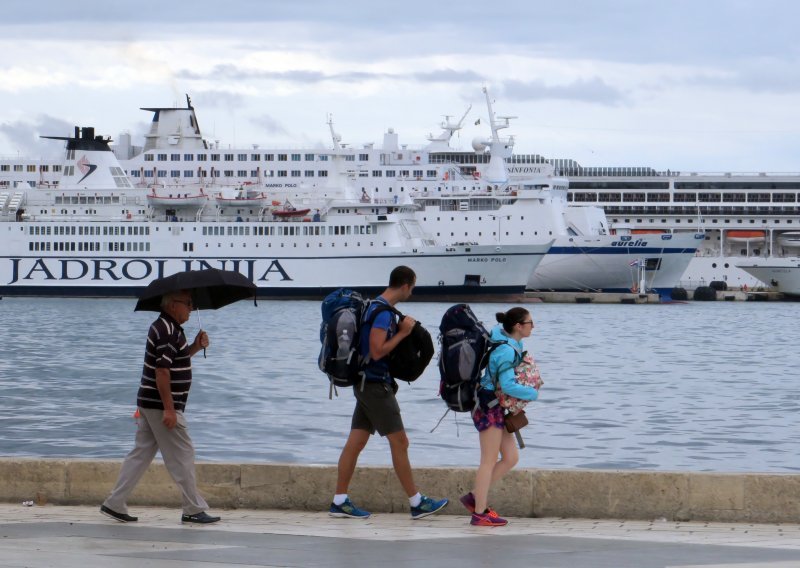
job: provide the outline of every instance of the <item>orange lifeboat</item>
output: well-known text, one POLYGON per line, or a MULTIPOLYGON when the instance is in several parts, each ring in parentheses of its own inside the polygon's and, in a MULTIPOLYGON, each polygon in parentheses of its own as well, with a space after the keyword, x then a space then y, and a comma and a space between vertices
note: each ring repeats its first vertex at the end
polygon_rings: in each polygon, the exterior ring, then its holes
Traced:
POLYGON ((629 232, 634 235, 658 234, 664 234, 668 233, 668 230, 662 229, 633 229, 629 232))
POLYGON ((764 242, 766 237, 765 231, 759 230, 729 230, 726 235, 726 240, 739 243, 757 243, 764 242))

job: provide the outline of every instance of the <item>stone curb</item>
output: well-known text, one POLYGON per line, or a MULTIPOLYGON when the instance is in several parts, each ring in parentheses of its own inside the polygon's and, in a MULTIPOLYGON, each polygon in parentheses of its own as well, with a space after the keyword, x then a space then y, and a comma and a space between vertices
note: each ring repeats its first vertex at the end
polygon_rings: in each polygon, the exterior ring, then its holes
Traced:
MULTIPOLYGON (((490 493, 490 504, 508 516, 522 517, 610 518, 627 519, 666 519, 672 521, 710 521, 748 523, 798 522, 800 518, 800 474, 743 474, 606 470, 555 470, 521 469, 512 471, 490 493)), ((197 467, 198 482, 202 493, 213 508, 288 509, 320 511, 328 508, 336 479, 336 467, 308 465, 199 463, 197 467)), ((111 491, 119 470, 121 461, 0 458, 0 502, 18 503, 29 500, 60 505, 99 505, 111 491)), ((408 504, 391 467, 358 467, 351 485, 351 496, 358 505, 373 512, 407 512, 408 504)), ((422 492, 437 497, 449 497, 452 502, 446 511, 451 514, 466 514, 457 498, 471 489, 475 468, 416 468, 413 474, 422 492)), ((132 505, 180 507, 180 495, 162 463, 153 463, 128 502, 132 505)))

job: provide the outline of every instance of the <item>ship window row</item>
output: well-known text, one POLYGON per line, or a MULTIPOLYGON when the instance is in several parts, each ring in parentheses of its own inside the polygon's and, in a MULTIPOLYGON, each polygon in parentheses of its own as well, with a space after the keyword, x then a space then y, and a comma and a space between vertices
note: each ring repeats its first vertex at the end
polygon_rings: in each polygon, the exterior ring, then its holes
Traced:
POLYGON ((35 225, 29 227, 29 234, 34 236, 45 235, 75 235, 82 236, 87 235, 125 236, 123 235, 136 236, 146 236, 150 235, 150 226, 144 226, 131 225, 123 226, 97 226, 93 225, 65 226, 57 225, 53 226, 49 225, 35 225))
MULTIPOLYGON (((328 155, 308 153, 303 154, 297 153, 288 154, 282 153, 275 154, 269 153, 262 154, 258 153, 249 154, 243 153, 224 153, 176 154, 157 153, 157 154, 148 153, 144 155, 144 161, 149 162, 157 161, 162 162, 166 162, 217 161, 233 162, 256 161, 270 161, 292 161, 297 162, 304 161, 308 162, 321 161, 328 161, 328 155)), ((369 157, 368 154, 359 154, 359 161, 368 161, 369 157)), ((345 155, 346 161, 355 161, 355 155, 345 155)))
POLYGON ((130 177, 135 178, 192 178, 197 177, 204 178, 208 177, 217 178, 221 177, 230 178, 250 178, 257 179, 261 177, 267 178, 276 177, 302 177, 327 177, 328 171, 303 170, 293 170, 290 172, 286 170, 266 170, 262 171, 258 170, 236 170, 211 170, 210 172, 199 168, 196 173, 194 170, 143 170, 134 170, 129 173, 130 177))
POLYGON ((477 154, 474 152, 450 152, 448 153, 442 153, 430 154, 429 159, 430 163, 446 163, 473 164, 489 164, 490 156, 486 154, 477 154))
POLYGON ((795 190, 800 189, 800 185, 796 182, 762 182, 738 181, 696 182, 675 182, 675 189, 700 190, 706 189, 709 190, 746 190, 750 189, 769 190, 774 189, 795 190))
MULTIPOLYGON (((17 165, 13 165, 13 172, 21 172, 36 173, 37 169, 36 164, 31 164, 25 165, 24 170, 22 165, 15 164, 17 165)), ((11 171, 11 165, 4 164, 0 166, 0 172, 7 172, 11 171)), ((40 171, 47 172, 47 166, 41 166, 40 171)))
POLYGON ((44 172, 48 172, 52 169, 53 172, 61 172, 61 165, 50 165, 42 164, 37 167, 35 164, 30 164, 24 165, 16 164, 12 165, 8 164, 0 164, 0 172, 9 172, 13 170, 15 172, 21 172, 25 171, 29 173, 44 172))
MULTIPOLYGON (((703 192, 697 193, 677 192, 672 195, 672 201, 677 203, 712 202, 739 203, 792 203, 796 201, 796 195, 791 193, 778 193, 774 194, 764 193, 709 193, 703 192)), ((608 192, 601 193, 587 192, 573 192, 568 194, 568 201, 587 203, 596 202, 600 203, 627 202, 670 202, 670 193, 644 193, 634 192, 624 193, 608 192)))
MULTIPOLYGON (((204 178, 208 177, 217 178, 223 177, 228 178, 247 178, 252 179, 280 177, 329 177, 329 170, 272 170, 268 169, 262 170, 218 170, 214 169, 206 170, 199 166, 197 170, 153 170, 143 169, 130 171, 129 176, 133 178, 192 178, 197 177, 204 178)), ((364 170, 354 170, 349 173, 366 178, 370 177, 379 178, 384 177, 391 178, 402 177, 400 178, 433 179, 438 178, 438 172, 434 170, 374 170, 370 171, 364 170)))
POLYGON ((572 190, 588 189, 601 190, 605 189, 618 190, 636 190, 659 189, 669 189, 669 182, 623 182, 614 180, 606 182, 594 182, 570 181, 569 186, 572 190))
MULTIPOLYGON (((252 226, 252 234, 258 236, 320 236, 331 235, 336 236, 359 235, 366 235, 373 234, 372 227, 368 225, 341 225, 325 226, 304 224, 302 225, 290 225, 268 226, 257 225, 252 226)), ((202 232, 203 236, 249 236, 251 232, 251 226, 202 226, 202 232)))
MULTIPOLYGON (((568 159, 552 159, 548 161, 559 171, 561 175, 574 176, 601 177, 619 177, 623 176, 636 177, 649 177, 663 175, 649 167, 580 167, 574 160, 568 159)), ((671 175, 671 171, 667 170, 666 175, 671 175)))
POLYGON ((29 244, 29 251, 34 252, 98 252, 102 251, 113 252, 150 252, 150 242, 115 242, 81 241, 77 242, 71 241, 31 241, 29 244))
POLYGON ((800 207, 785 206, 779 207, 775 206, 769 207, 765 206, 757 207, 727 206, 707 206, 702 205, 661 207, 653 206, 603 206, 607 215, 634 214, 643 214, 688 215, 695 216, 699 214, 707 214, 749 216, 768 215, 791 216, 800 215, 800 207))
POLYGON ((60 205, 71 204, 75 205, 82 204, 116 204, 120 203, 120 196, 107 196, 109 195, 101 196, 95 196, 77 195, 69 196, 64 195, 60 196, 55 196, 55 204, 60 205))

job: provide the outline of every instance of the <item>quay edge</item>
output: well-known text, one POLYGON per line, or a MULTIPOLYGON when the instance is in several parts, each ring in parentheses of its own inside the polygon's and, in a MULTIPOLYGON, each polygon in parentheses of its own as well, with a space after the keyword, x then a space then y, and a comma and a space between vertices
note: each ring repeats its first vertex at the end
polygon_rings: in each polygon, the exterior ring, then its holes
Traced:
MULTIPOLYGON (((492 491, 492 504, 506 515, 524 517, 607 518, 620 519, 666 519, 672 521, 707 521, 749 523, 797 522, 800 516, 800 474, 667 472, 628 470, 562 470, 520 469, 510 472, 492 491)), ((199 488, 213 509, 288 509, 322 511, 327 510, 336 479, 336 466, 326 465, 198 463, 197 468, 199 488)), ((122 462, 66 459, 0 458, 0 501, 14 503, 32 500, 39 505, 99 505, 111 490, 122 462)), ((367 466, 358 468, 352 483, 352 497, 361 506, 375 513, 408 511, 408 502, 390 466, 367 466)), ((445 514, 467 515, 457 498, 469 491, 474 480, 475 468, 416 468, 415 480, 420 488, 430 495, 447 497, 452 501, 445 514)), ((135 506, 164 506, 180 508, 180 496, 162 463, 156 462, 149 469, 128 502, 135 513, 135 506)))

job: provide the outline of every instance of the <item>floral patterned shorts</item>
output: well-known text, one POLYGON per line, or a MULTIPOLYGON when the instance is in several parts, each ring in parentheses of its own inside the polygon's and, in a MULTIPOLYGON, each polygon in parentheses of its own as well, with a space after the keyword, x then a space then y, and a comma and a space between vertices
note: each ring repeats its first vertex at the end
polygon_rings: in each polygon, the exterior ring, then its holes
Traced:
POLYGON ((472 415, 474 425, 479 433, 492 427, 503 429, 505 428, 504 410, 499 404, 485 412, 480 406, 477 407, 472 415))

